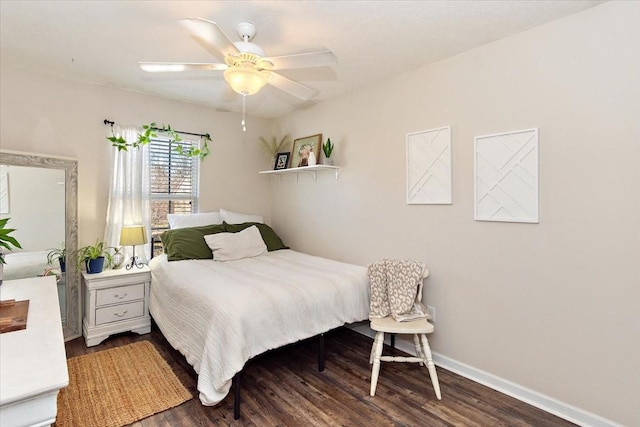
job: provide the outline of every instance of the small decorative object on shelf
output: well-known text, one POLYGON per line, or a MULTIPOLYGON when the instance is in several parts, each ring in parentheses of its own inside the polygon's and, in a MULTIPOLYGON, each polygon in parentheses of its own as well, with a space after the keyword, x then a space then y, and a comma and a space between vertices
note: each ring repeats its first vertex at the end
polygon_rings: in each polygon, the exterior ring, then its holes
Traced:
POLYGON ((290 152, 283 152, 277 154, 274 167, 274 170, 282 170, 287 168, 289 162, 290 152))
POLYGON ((322 145, 322 149, 325 156, 325 161, 322 163, 329 166, 333 166, 333 159, 330 157, 332 153, 334 146, 329 137, 326 142, 322 145))
POLYGON ((309 154, 313 152, 316 162, 319 156, 322 135, 320 134, 310 136, 294 140, 292 152, 291 168, 310 166, 309 159, 309 154))
MULTIPOLYGON (((279 158, 287 146, 288 147, 291 143, 291 138, 288 134, 285 135, 278 141, 275 136, 268 140, 262 137, 259 138, 259 142, 261 147, 269 158, 273 160, 275 164, 278 164, 279 158)), ((283 167, 286 168, 287 164, 283 167)))
POLYGON ((314 155, 313 151, 310 151, 308 155, 308 162, 307 166, 315 166, 316 164, 317 163, 315 153, 314 155))

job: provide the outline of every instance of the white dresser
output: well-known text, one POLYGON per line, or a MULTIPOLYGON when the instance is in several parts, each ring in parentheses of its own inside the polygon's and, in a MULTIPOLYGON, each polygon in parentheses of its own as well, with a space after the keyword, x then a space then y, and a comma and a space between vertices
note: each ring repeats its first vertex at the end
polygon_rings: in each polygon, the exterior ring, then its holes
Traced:
POLYGON ((60 389, 66 387, 69 383, 63 334, 56 282, 53 276, 5 281, 0 287, 0 300, 16 299, 16 301, 30 300, 26 329, 0 334, 0 427, 26 426, 45 426, 55 422, 57 410, 57 395, 60 389))
POLYGON ((149 289, 151 278, 151 273, 148 266, 139 269, 135 267, 130 270, 124 268, 116 270, 107 270, 101 273, 93 274, 83 273, 82 278, 84 293, 84 301, 85 311, 83 325, 83 332, 87 347, 98 345, 112 334, 128 331, 132 331, 141 334, 149 333, 151 329, 151 324, 149 312, 149 289))

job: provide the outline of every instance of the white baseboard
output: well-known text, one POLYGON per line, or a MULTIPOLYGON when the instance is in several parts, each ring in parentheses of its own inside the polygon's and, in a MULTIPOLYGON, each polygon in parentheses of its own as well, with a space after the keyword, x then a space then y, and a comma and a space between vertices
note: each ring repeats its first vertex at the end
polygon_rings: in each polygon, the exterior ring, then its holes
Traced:
MULTIPOLYGON (((622 425, 597 415, 568 404, 494 375, 455 360, 433 351, 434 363, 438 366, 512 397, 581 426, 590 427, 623 427, 622 425)), ((375 337, 373 332, 369 327, 367 322, 348 326, 353 330, 371 338, 375 337)), ((415 349, 412 342, 401 340, 396 340, 396 348, 410 354, 415 355, 415 349)), ((446 390, 442 390, 443 400, 446 395, 446 390)))

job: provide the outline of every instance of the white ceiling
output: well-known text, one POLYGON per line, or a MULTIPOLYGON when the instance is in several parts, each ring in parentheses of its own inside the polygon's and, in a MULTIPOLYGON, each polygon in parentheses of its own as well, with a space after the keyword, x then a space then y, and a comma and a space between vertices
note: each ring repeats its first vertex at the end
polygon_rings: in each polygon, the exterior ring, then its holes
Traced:
MULTIPOLYGON (((322 68, 282 71, 283 75, 319 91, 312 103, 331 98, 510 35, 602 3, 598 1, 343 1, 21 1, 0 0, 0 56, 1 66, 40 72, 77 80, 211 106, 223 111, 241 111, 241 96, 230 91, 220 72, 194 71, 179 74, 149 74, 138 68, 138 61, 181 62, 222 62, 193 40, 178 20, 187 17, 200 17, 216 22, 233 41, 237 41, 236 24, 242 20, 256 23, 257 34, 254 40, 270 57, 328 48, 338 57, 336 68, 322 68)), ((248 114, 266 117, 278 117, 305 105, 295 98, 268 85, 257 94, 247 98, 248 114)))

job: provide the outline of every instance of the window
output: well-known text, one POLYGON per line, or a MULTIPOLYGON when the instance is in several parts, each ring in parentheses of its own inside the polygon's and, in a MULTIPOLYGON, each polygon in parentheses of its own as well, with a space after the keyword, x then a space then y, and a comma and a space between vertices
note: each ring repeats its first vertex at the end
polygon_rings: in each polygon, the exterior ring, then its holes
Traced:
MULTIPOLYGON (((153 140, 149 143, 150 164, 151 212, 151 220, 152 236, 157 236, 169 228, 166 214, 173 213, 187 214, 198 211, 198 195, 199 159, 177 154, 174 150, 177 143, 159 139, 153 140)), ((190 146, 197 147, 199 142, 183 140, 180 143, 186 151, 190 146)), ((154 249, 154 253, 162 246, 158 243, 154 249)))

